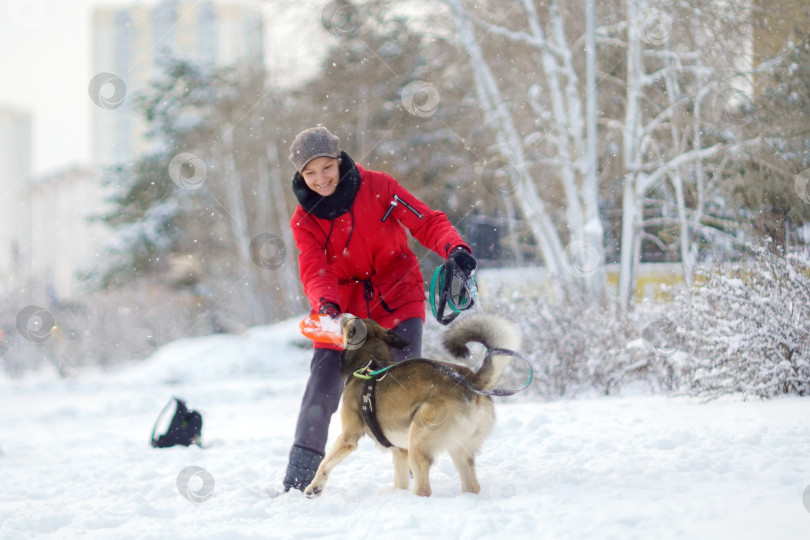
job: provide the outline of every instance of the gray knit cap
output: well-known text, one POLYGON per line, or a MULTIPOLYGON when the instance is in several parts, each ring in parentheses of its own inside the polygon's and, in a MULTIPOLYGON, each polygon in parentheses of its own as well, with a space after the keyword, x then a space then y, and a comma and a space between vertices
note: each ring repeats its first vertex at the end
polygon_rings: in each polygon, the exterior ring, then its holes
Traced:
POLYGON ((334 158, 338 158, 341 153, 339 149, 339 138, 332 134, 325 127, 317 127, 304 130, 297 135, 290 147, 290 154, 289 159, 293 164, 298 172, 300 173, 307 163, 318 157, 326 156, 334 158))

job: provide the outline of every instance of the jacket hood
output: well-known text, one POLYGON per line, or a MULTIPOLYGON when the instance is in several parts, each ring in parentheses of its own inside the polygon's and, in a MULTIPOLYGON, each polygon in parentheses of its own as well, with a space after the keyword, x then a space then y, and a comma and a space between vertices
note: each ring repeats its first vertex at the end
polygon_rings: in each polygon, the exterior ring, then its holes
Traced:
POLYGON ((360 186, 360 172, 352 159, 346 152, 342 150, 339 171, 339 182, 334 193, 325 197, 318 194, 307 186, 301 174, 296 172, 292 180, 292 189, 301 207, 308 213, 318 218, 332 220, 346 213, 351 209, 360 186))

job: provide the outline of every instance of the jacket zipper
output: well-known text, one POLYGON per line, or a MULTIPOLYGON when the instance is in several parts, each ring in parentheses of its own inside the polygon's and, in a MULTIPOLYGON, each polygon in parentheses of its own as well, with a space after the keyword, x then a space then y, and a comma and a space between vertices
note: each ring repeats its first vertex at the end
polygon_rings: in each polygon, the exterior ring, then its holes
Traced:
POLYGON ((417 216, 417 218, 422 219, 423 215, 417 210, 412 206, 395 194, 386 212, 380 221, 384 222, 386 221, 394 209, 398 204, 401 204, 417 216))

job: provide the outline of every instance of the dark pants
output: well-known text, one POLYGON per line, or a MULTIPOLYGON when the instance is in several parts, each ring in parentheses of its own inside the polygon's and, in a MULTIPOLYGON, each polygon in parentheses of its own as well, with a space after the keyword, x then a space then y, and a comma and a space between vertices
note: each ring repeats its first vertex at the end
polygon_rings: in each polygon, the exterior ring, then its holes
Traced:
MULTIPOLYGON (((344 383, 340 373, 340 351, 328 349, 315 349, 311 364, 310 373, 299 413, 295 434, 294 445, 312 450, 323 454, 325 449, 331 417, 338 407, 344 383)), ((398 362, 408 358, 421 356, 422 335, 423 321, 417 317, 403 321, 392 330, 410 344, 405 349, 392 349, 394 361, 398 362)))

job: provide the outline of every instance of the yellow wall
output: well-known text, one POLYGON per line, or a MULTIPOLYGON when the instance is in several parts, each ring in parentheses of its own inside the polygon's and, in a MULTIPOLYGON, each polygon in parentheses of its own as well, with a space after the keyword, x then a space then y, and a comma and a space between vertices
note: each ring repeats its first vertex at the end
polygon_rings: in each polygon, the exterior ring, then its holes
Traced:
MULTIPOLYGON (((500 284, 507 283, 518 291, 522 289, 528 294, 541 294, 549 297, 553 297, 553 290, 547 276, 546 268, 540 267, 523 268, 483 269, 476 274, 478 280, 479 292, 483 298, 497 290, 500 284)), ((675 285, 683 282, 682 269, 680 263, 642 263, 638 270, 636 296, 637 302, 646 299, 665 301, 669 299, 669 295, 663 291, 664 286, 675 285)), ((618 289, 619 269, 618 265, 608 265, 606 269, 608 288, 615 295, 618 289)))
MULTIPOLYGON (((680 284, 684 282, 682 270, 682 266, 678 263, 642 263, 638 270, 636 293, 637 301, 644 299, 665 300, 670 296, 661 290, 664 286, 680 284)), ((614 290, 618 290, 619 270, 618 265, 608 265, 607 270, 607 282, 614 290)))

